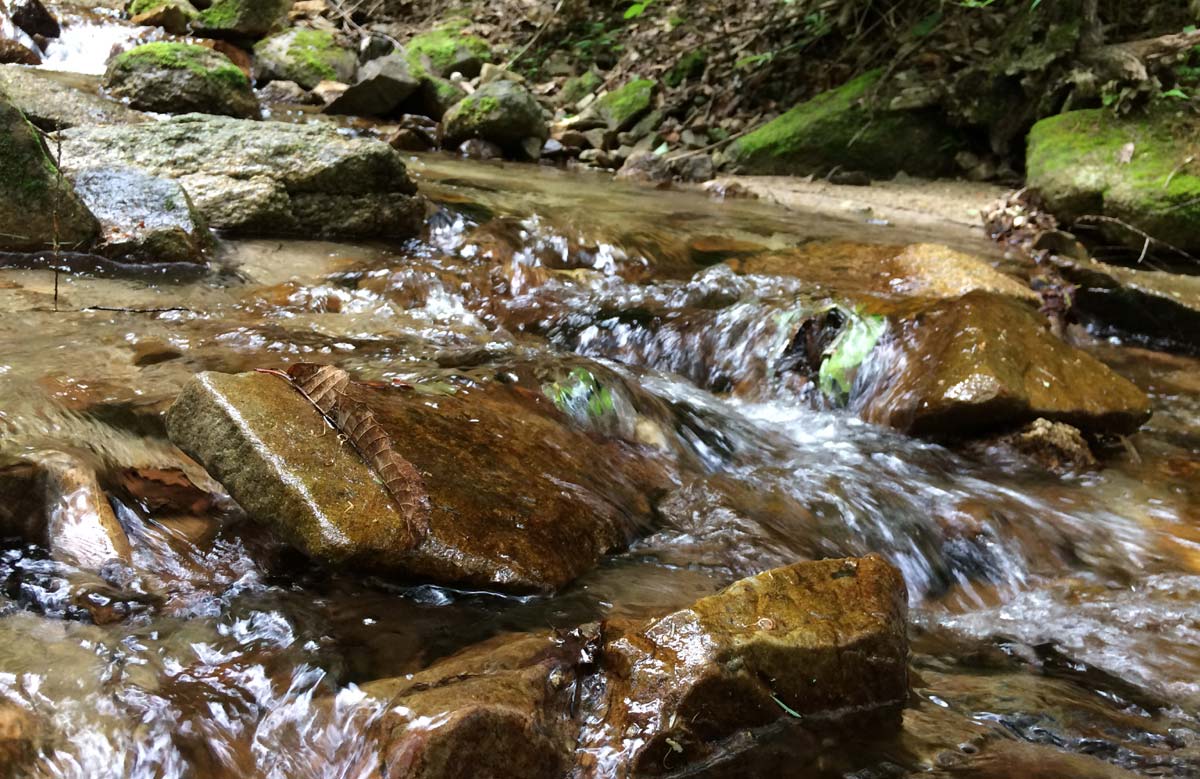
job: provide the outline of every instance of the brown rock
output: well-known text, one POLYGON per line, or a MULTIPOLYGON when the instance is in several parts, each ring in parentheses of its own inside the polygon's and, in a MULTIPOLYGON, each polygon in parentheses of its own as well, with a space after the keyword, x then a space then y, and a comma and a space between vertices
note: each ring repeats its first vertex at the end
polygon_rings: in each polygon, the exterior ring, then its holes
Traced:
POLYGON ((57 38, 61 32, 60 24, 47 10, 39 0, 8 0, 9 13, 14 24, 31 36, 40 35, 46 38, 57 38))
POLYGON ((943 301, 899 321, 898 359, 881 369, 883 374, 854 401, 865 419, 916 434, 968 435, 982 431, 1022 425, 1041 417, 1066 423, 1088 432, 1130 433, 1150 418, 1150 402, 1141 390, 1096 359, 1052 335, 1030 305, 999 295, 976 291, 955 299, 943 301))
POLYGON ((1006 438, 1005 442, 1046 469, 1055 472, 1084 470, 1096 467, 1097 461, 1079 430, 1067 424, 1039 418, 1029 425, 1006 438))
POLYGON ((603 724, 585 733, 581 747, 606 764, 605 773, 616 764, 634 772, 656 774, 676 770, 719 753, 721 741, 745 729, 764 726, 785 717, 799 717, 801 726, 818 730, 885 724, 896 726, 907 695, 906 587, 898 571, 880 557, 799 563, 740 581, 723 591, 636 630, 605 637, 603 664, 609 676, 603 724))
POLYGON ((171 440, 202 462, 252 517, 275 528, 284 538, 315 558, 334 563, 363 565, 436 580, 520 590, 549 590, 561 587, 592 566, 604 553, 627 543, 650 517, 647 497, 661 478, 632 447, 579 430, 537 389, 493 381, 461 387, 433 399, 411 389, 352 384, 344 390, 373 414, 396 452, 419 477, 406 482, 424 508, 417 528, 410 506, 397 504, 374 472, 351 446, 328 432, 324 418, 285 378, 259 373, 232 376, 205 372, 189 383, 166 417, 171 440))
POLYGON ((0 777, 11 777, 24 776, 24 770, 35 758, 35 746, 38 736, 38 722, 32 713, 19 704, 0 698, 0 777))
POLYGON ((41 58, 37 53, 15 40, 7 38, 0 38, 0 64, 14 64, 36 66, 41 64, 41 58))

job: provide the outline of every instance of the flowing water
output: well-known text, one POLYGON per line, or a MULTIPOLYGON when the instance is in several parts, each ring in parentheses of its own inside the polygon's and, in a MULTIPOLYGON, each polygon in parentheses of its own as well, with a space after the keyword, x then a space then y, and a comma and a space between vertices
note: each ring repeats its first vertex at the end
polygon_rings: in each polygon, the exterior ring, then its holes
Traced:
POLYGON ((1091 350, 1152 395, 1156 416, 1096 471, 1058 477, 989 451, 959 452, 863 423, 850 413, 804 403, 774 365, 792 310, 824 299, 839 282, 734 273, 720 261, 753 246, 779 250, 826 238, 896 244, 935 240, 1002 260, 980 238, 786 213, 748 201, 715 201, 698 193, 627 188, 603 178, 524 166, 463 163, 432 156, 413 159, 412 172, 436 205, 424 237, 400 245, 267 240, 224 241, 207 272, 102 267, 61 274, 44 268, 0 269, 0 465, 34 453, 66 453, 100 472, 115 513, 133 543, 130 563, 89 570, 13 535, 0 553, 0 696, 37 716, 42 752, 31 777, 348 777, 373 746, 360 736, 384 707, 359 685, 421 669, 440 657, 499 633, 662 614, 748 574, 799 560, 880 552, 904 571, 912 605, 914 697, 902 732, 832 749, 815 763, 788 763, 785 743, 763 746, 784 755, 768 775, 882 777, 1124 776, 1200 777, 1200 362, 1104 342, 1091 350), (657 504, 657 521, 638 542, 554 597, 514 597, 329 571, 303 560, 258 528, 165 439, 161 415, 190 376, 202 370, 234 372, 301 361, 337 363, 361 376, 438 390, 457 376, 531 364, 540 375, 567 375, 583 355, 615 391, 613 430, 637 435, 663 452, 673 488, 657 504), (157 503, 145 487, 182 468, 206 491, 181 511, 176 491, 157 503))

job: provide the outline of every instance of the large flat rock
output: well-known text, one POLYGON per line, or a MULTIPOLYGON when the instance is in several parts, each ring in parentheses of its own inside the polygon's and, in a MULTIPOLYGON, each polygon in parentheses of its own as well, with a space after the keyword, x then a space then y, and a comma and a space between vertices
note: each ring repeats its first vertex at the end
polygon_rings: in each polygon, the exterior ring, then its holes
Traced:
POLYGON ((129 126, 73 128, 62 132, 62 164, 67 171, 96 166, 131 167, 159 176, 178 179, 213 228, 244 234, 364 237, 409 237, 419 231, 425 208, 398 152, 379 140, 345 137, 330 126, 264 122, 203 115, 189 115, 166 121, 129 126))
POLYGON ((167 417, 171 440, 201 461, 250 515, 314 558, 334 564, 357 565, 438 581, 529 591, 556 590, 593 566, 602 555, 629 542, 650 519, 649 496, 660 478, 631 446, 577 429, 544 395, 497 381, 433 398, 410 390, 353 383, 343 391, 373 416, 399 459, 384 467, 369 464, 347 438, 329 429, 321 412, 284 377, 262 373, 231 375, 203 373, 187 385, 167 417))
POLYGON ((35 126, 48 132, 81 125, 132 124, 148 121, 149 117, 115 100, 100 94, 97 77, 71 73, 62 73, 16 65, 0 65, 0 90, 6 93, 13 104, 20 109, 35 126))

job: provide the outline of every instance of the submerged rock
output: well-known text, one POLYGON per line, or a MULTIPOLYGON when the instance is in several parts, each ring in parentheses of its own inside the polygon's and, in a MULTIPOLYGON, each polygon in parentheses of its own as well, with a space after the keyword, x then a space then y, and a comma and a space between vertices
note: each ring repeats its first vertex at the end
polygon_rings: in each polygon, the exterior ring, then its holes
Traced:
POLYGON ((247 118, 259 116, 260 108, 245 74, 225 56, 207 47, 171 42, 156 42, 139 46, 118 55, 111 61, 104 77, 104 85, 112 95, 129 101, 130 105, 140 110, 180 114, 198 112, 247 118))
POLYGON ((421 81, 411 73, 405 57, 397 52, 367 62, 360 68, 357 82, 335 99, 324 109, 326 113, 365 116, 383 116, 391 113, 420 88, 421 81))
POLYGON ((1131 433, 1147 420, 1151 412, 1149 400, 1142 391, 1093 357, 1053 336, 1030 305, 997 295, 976 290, 957 299, 943 301, 899 320, 898 333, 885 358, 875 355, 877 375, 851 401, 865 419, 916 434, 961 436, 1024 425, 1040 417, 1097 433, 1131 433))
POLYGON ((934 114, 914 111, 873 111, 867 102, 870 91, 879 83, 883 71, 876 70, 794 107, 779 117, 736 141, 727 150, 725 159, 740 172, 752 174, 801 175, 827 172, 834 168, 866 172, 881 176, 892 176, 901 171, 929 178, 953 172, 958 141, 934 114))
POLYGON ((320 30, 293 28, 258 42, 254 48, 255 62, 254 66, 255 78, 260 83, 276 80, 292 81, 307 89, 312 89, 323 81, 349 82, 353 79, 357 65, 357 57, 351 49, 341 45, 331 32, 320 30))
POLYGON ((868 727, 880 732, 896 727, 907 696, 906 590, 898 571, 880 558, 873 557, 800 563, 746 579, 687 608, 641 625, 594 624, 556 635, 501 636, 452 656, 413 676, 367 684, 366 691, 390 703, 371 735, 381 742, 381 760, 371 775, 440 778, 474 775, 514 779, 672 774, 713 761, 736 759, 736 752, 754 747, 755 738, 737 736, 795 717, 792 741, 800 752, 813 748, 819 739, 868 727))
POLYGON ((285 378, 260 373, 237 375, 201 374, 186 387, 166 418, 171 439, 202 462, 252 516, 313 557, 330 563, 366 566, 439 581, 528 591, 558 589, 591 567, 605 552, 627 544, 650 518, 648 496, 660 478, 631 446, 593 437, 573 426, 544 394, 495 381, 456 390, 433 399, 415 391, 346 383, 337 394, 371 415, 374 442, 389 441, 388 462, 368 464, 351 443, 327 431, 323 415, 285 378), (375 474, 380 469, 399 472, 394 488, 375 474))
POLYGON ((59 247, 67 249, 83 249, 91 245, 100 230, 97 221, 79 199, 69 181, 62 177, 48 155, 35 131, 19 110, 0 94, 0 178, 0 251, 37 251, 59 247))
POLYGON ((198 33, 218 37, 258 38, 283 27, 286 22, 288 12, 292 5, 292 0, 214 0, 206 10, 202 11, 192 28, 198 33))
POLYGON ((132 167, 152 175, 178 179, 212 227, 245 234, 409 237, 419 230, 425 209, 400 155, 380 140, 346 138, 331 126, 249 121, 221 117, 193 115, 167 121, 124 127, 75 128, 61 133, 63 166, 70 171, 97 166, 132 167))
POLYGON ((25 770, 33 763, 37 756, 36 750, 41 724, 35 715, 19 704, 0 697, 0 777, 15 779, 25 775, 25 770))
POLYGON ((745 579, 691 607, 652 621, 642 629, 605 636, 603 664, 609 670, 603 726, 584 734, 584 749, 605 762, 614 760, 610 749, 616 745, 617 762, 638 773, 657 773, 706 760, 721 751, 721 741, 742 730, 765 726, 790 716, 799 719, 801 726, 829 730, 875 725, 896 727, 907 696, 906 588, 899 572, 880 557, 800 563, 745 579))
POLYGON ((448 145, 457 144, 468 139, 477 138, 494 143, 510 151, 518 150, 525 139, 536 138, 539 146, 549 134, 541 108, 531 94, 523 87, 511 81, 495 81, 482 86, 473 94, 465 98, 450 109, 443 118, 443 133, 448 145))
POLYGON ((99 253, 114 259, 136 262, 204 262, 204 252, 212 245, 207 224, 195 210, 185 190, 174 179, 152 176, 130 168, 86 168, 74 172, 71 178, 78 194, 100 221, 103 243, 99 253))
MULTIPOLYGON (((1157 239, 1183 249, 1200 249, 1200 168, 1191 145, 1198 127, 1194 118, 1169 112, 1133 118, 1118 118, 1108 109, 1073 111, 1043 120, 1035 124, 1028 137, 1027 184, 1041 194, 1048 210, 1067 224, 1086 216, 1108 217, 1125 222, 1157 239)), ((1136 232, 1110 223, 1100 225, 1109 236, 1141 248, 1145 237, 1136 232)))
POLYGON ((132 124, 149 120, 147 116, 80 84, 87 76, 14 66, 0 66, 0 92, 6 93, 10 101, 37 127, 48 132, 80 125, 132 124))

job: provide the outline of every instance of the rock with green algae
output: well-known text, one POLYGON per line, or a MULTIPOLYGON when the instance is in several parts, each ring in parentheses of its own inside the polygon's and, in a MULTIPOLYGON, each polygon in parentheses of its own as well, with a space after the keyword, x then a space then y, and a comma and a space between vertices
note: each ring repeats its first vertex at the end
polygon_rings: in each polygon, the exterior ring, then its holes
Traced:
POLYGON ((133 168, 179 181, 212 227, 245 235, 293 235, 341 237, 411 237, 421 228, 425 207, 407 173, 402 156, 381 140, 345 137, 333 126, 251 121, 198 114, 131 126, 79 127, 61 132, 62 163, 68 172, 101 165, 133 168))
POLYGON ((858 386, 850 404, 868 421, 884 424, 917 435, 965 436, 1019 427, 1040 418, 1066 423, 1087 433, 1132 433, 1151 416, 1150 401, 1142 391, 1089 354, 1053 336, 1030 304, 984 291, 974 291, 956 299, 948 299, 893 317, 893 336, 875 357, 887 357, 873 365, 874 378, 858 386))
POLYGON ((203 262, 205 253, 212 244, 206 222, 194 208, 188 194, 176 180, 153 176, 131 168, 93 167, 72 172, 71 178, 78 194, 101 222, 102 242, 97 253, 126 262, 203 262))
POLYGON ((455 389, 436 398, 410 390, 350 383, 341 394, 372 414, 396 455, 406 461, 404 488, 412 498, 401 502, 345 438, 328 433, 321 413, 284 378, 263 373, 232 375, 202 373, 186 387, 166 418, 171 441, 200 460, 252 517, 315 559, 448 583, 526 591, 548 591, 560 588, 596 564, 604 553, 625 546, 650 519, 649 497, 660 487, 661 473, 637 449, 618 440, 603 440, 575 427, 538 390, 493 381, 455 389))
POLYGON ((589 70, 578 76, 570 78, 563 84, 558 96, 561 102, 567 105, 574 105, 586 96, 600 89, 604 82, 604 78, 593 70, 589 70))
POLYGON ((293 28, 259 41, 254 48, 255 61, 254 68, 256 80, 261 83, 277 80, 292 81, 307 89, 312 89, 322 81, 334 81, 348 83, 353 80, 357 66, 357 57, 351 49, 341 44, 331 31, 293 28))
POLYGON ((656 82, 646 79, 636 79, 606 94, 595 102, 594 109, 597 116, 607 124, 609 130, 617 132, 628 130, 644 115, 650 111, 657 86, 656 82))
POLYGON ((510 81, 494 81, 483 86, 448 110, 442 120, 443 134, 448 144, 457 144, 474 137, 492 142, 511 152, 520 148, 521 143, 528 138, 536 138, 539 143, 548 137, 548 128, 540 106, 531 94, 522 86, 510 81))
POLYGON ((285 26, 288 13, 292 5, 292 0, 214 0, 208 8, 202 11, 192 28, 197 34, 219 37, 259 38, 285 26))
POLYGON ((480 37, 464 33, 465 22, 460 23, 452 21, 426 32, 413 36, 405 45, 403 50, 413 72, 418 75, 426 73, 436 77, 447 78, 456 72, 467 78, 478 76, 483 63, 491 61, 492 56, 489 44, 480 37))
POLYGON ((90 90, 80 84, 79 74, 59 73, 53 71, 5 65, 0 67, 0 89, 19 110, 38 128, 48 132, 78 125, 129 124, 150 120, 146 115, 132 109, 120 102, 90 90))
POLYGON ((21 112, 0 93, 0 185, 0 251, 39 251, 58 247, 75 250, 87 250, 99 234, 99 223, 78 197, 69 181, 60 175, 33 127, 21 112))
POLYGON ((836 167, 881 176, 891 176, 901 172, 930 178, 953 172, 959 143, 955 136, 934 114, 920 111, 873 111, 867 102, 871 89, 879 83, 883 71, 869 72, 836 89, 821 94, 799 105, 731 144, 725 155, 726 162, 742 173, 776 175, 804 175, 828 172, 836 167))
POLYGON ((111 95, 128 101, 132 107, 141 110, 176 114, 198 112, 246 118, 259 116, 260 108, 247 76, 223 54, 202 46, 173 42, 153 42, 136 47, 114 57, 109 64, 102 83, 111 95))
POLYGON ((863 558, 799 563, 745 579, 684 609, 644 623, 610 621, 552 634, 501 635, 462 651, 412 675, 368 683, 363 691, 388 703, 386 712, 367 734, 380 747, 368 774, 439 779, 462 776, 466 764, 473 775, 517 779, 650 775, 729 759, 754 741, 736 735, 794 717, 799 725, 791 734, 799 750, 820 748, 818 737, 848 733, 867 726, 881 733, 896 727, 908 693, 905 585, 897 570, 877 556, 863 558))
MULTIPOLYGON (((1027 185, 1041 193, 1047 208, 1066 223, 1089 215, 1111 217, 1182 249, 1200 249, 1200 122, 1193 116, 1166 111, 1119 119, 1110 110, 1096 109, 1070 112, 1042 120, 1033 127, 1028 138, 1027 185)), ((1140 248, 1144 242, 1143 234, 1111 224, 1102 225, 1110 236, 1140 248)))
POLYGON ((138 25, 161 27, 173 35, 186 35, 190 28, 190 24, 199 17, 199 11, 187 0, 134 0, 129 5, 127 10, 133 24, 138 25))

